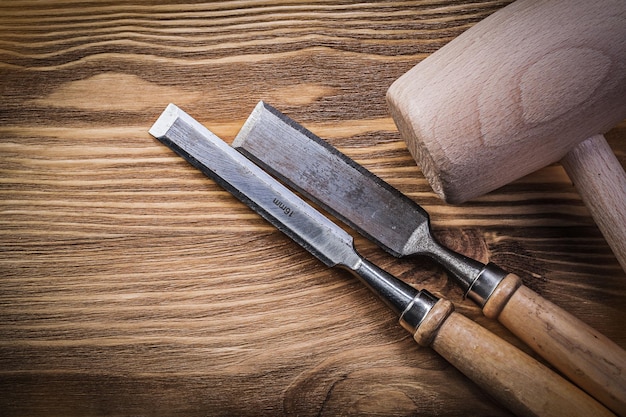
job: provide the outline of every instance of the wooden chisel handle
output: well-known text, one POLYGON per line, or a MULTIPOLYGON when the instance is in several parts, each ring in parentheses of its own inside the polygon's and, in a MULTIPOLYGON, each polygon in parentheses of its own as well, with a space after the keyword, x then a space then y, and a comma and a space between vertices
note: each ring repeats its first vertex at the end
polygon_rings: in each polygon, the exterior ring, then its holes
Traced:
POLYGON ((455 312, 452 304, 446 300, 439 300, 432 308, 413 336, 421 346, 429 346, 512 411, 519 416, 611 416, 611 412, 585 393, 532 358, 471 320, 455 312))
POLYGON ((519 277, 509 273, 499 284, 483 307, 484 314, 489 318, 496 319, 541 356, 566 375, 587 392, 619 415, 626 416, 626 352, 608 338, 554 304, 548 301, 524 285, 519 277))

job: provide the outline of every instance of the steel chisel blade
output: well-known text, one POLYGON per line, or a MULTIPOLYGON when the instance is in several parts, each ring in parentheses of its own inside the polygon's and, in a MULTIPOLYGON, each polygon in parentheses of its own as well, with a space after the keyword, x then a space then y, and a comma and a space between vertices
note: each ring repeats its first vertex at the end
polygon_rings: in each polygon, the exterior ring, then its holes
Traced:
POLYGON ((269 172, 275 175, 289 185, 303 193, 337 217, 368 238, 374 241, 395 256, 403 256, 421 252, 428 252, 428 248, 423 250, 422 245, 428 246, 429 234, 429 215, 418 205, 397 190, 309 131, 268 104, 260 101, 234 141, 233 146, 269 172))
POLYGON ((260 101, 233 142, 233 147, 254 161, 263 168, 313 200, 322 207, 394 256, 425 255, 444 266, 471 297, 469 292, 486 265, 453 251, 437 242, 431 233, 428 214, 417 204, 394 188, 311 132, 268 104, 260 101))

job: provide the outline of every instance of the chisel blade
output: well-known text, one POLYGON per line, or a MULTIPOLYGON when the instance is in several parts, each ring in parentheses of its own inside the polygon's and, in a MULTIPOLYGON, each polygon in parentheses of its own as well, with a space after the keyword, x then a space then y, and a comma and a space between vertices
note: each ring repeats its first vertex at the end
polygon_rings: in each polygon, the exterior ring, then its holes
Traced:
POLYGON ((427 251, 430 239, 428 214, 410 199, 309 131, 268 104, 260 101, 233 142, 235 148, 290 186, 306 195, 341 220, 395 256, 403 256, 427 251))

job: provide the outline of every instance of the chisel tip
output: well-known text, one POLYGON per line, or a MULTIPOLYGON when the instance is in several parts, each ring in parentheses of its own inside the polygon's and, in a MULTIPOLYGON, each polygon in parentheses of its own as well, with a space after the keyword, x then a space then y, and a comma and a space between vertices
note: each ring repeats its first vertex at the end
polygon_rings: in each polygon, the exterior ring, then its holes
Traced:
POLYGON ((163 137, 171 127, 179 116, 180 114, 180 109, 175 105, 170 103, 156 121, 150 129, 149 132, 151 135, 157 138, 163 137))

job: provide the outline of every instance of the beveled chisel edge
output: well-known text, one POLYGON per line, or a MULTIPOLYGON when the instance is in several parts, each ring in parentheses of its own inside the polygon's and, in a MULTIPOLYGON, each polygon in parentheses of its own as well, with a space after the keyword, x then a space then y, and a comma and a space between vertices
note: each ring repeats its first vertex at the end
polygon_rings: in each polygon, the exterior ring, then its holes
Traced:
POLYGON ((175 122, 177 118, 184 114, 179 107, 174 104, 170 103, 157 119, 153 125, 149 130, 150 134, 155 137, 161 137, 165 135, 175 122))

